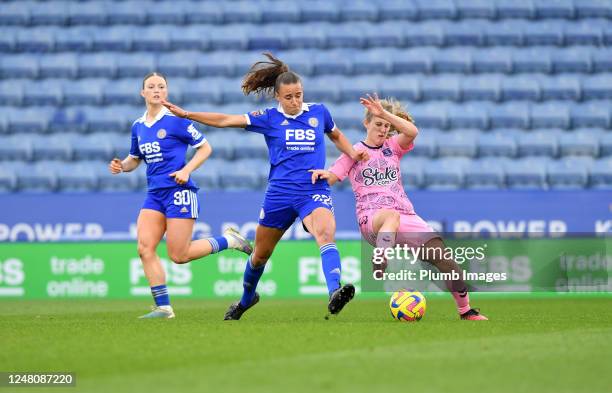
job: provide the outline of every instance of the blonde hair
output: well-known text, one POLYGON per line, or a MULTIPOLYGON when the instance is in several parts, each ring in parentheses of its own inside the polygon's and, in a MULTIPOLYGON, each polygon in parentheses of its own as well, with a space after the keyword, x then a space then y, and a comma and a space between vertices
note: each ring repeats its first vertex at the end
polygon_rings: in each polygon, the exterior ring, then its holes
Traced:
MULTIPOLYGON (((412 117, 408 112, 400 101, 393 97, 388 97, 380 100, 383 109, 395 115, 412 123, 414 123, 414 119, 412 117)), ((365 111, 365 118, 366 122, 370 122, 373 116, 367 108, 365 111)), ((392 136, 398 132, 392 127, 389 132, 388 137, 392 136)))

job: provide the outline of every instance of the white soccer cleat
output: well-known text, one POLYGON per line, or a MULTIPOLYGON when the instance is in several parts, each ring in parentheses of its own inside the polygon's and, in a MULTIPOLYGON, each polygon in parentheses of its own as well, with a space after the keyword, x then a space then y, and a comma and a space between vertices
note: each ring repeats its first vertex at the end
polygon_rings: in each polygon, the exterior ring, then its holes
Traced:
POLYGON ((249 255, 253 252, 253 248, 248 240, 244 237, 235 229, 230 227, 223 232, 223 236, 228 240, 228 248, 238 250, 248 255, 249 255))
POLYGON ((146 319, 155 318, 170 319, 175 318, 175 315, 172 308, 167 306, 160 306, 156 307, 152 307, 152 311, 146 314, 139 317, 137 318, 140 319, 146 319))

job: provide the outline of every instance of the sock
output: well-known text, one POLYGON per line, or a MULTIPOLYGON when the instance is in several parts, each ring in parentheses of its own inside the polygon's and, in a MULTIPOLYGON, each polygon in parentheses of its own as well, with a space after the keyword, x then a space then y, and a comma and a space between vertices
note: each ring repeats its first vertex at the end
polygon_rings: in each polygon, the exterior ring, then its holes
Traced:
POLYGON ((168 287, 164 284, 156 286, 150 288, 155 302, 157 307, 166 306, 170 306, 170 302, 167 288, 168 287))
POLYGON ((467 288, 457 291, 453 287, 453 281, 447 281, 446 284, 456 303, 459 314, 463 314, 471 309, 469 302, 469 294, 467 288))
POLYGON ((265 264, 259 267, 253 267, 251 261, 250 255, 247 261, 243 278, 243 294, 240 303, 244 308, 250 305, 255 295, 255 291, 258 283, 263 273, 265 268, 265 264))
POLYGON ((322 266, 326 281, 329 295, 330 295, 340 287, 341 265, 340 256, 335 243, 329 243, 321 246, 320 249, 322 261, 322 266))
POLYGON ((228 240, 226 237, 222 236, 217 236, 219 237, 211 237, 206 239, 211 244, 212 248, 211 254, 214 254, 224 250, 228 248, 228 240))

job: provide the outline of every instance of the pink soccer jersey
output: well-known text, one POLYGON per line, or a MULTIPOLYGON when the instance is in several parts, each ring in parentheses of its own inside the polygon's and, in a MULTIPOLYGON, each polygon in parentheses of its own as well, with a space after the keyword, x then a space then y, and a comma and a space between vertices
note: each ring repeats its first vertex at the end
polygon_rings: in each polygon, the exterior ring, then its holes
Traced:
POLYGON ((407 149, 402 149, 397 140, 397 135, 387 140, 381 147, 372 147, 360 142, 354 145, 355 150, 367 150, 371 159, 364 161, 356 162, 343 153, 329 170, 343 181, 348 175, 356 198, 356 212, 358 217, 368 213, 368 211, 383 209, 392 209, 402 214, 415 214, 414 209, 403 188, 400 167, 400 158, 414 147, 412 143, 407 149))

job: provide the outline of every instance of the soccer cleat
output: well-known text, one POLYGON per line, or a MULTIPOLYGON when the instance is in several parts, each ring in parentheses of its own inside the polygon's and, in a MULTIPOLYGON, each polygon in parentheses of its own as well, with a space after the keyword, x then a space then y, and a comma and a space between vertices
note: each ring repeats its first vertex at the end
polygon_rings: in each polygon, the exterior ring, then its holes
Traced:
POLYGON ((336 290, 331 294, 330 299, 328 305, 328 309, 329 313, 334 314, 338 314, 350 300, 352 300, 355 294, 355 287, 351 284, 347 284, 342 286, 336 290))
POLYGON ((461 320, 474 320, 472 321, 481 320, 488 320, 488 318, 481 314, 479 309, 471 309, 466 312, 465 313, 460 315, 461 320))
POLYGON ((138 318, 138 319, 142 319, 159 318, 168 319, 175 318, 175 314, 171 308, 167 309, 159 307, 152 307, 152 311, 146 314, 139 317, 138 318))
POLYGON ((256 292, 254 297, 248 307, 245 307, 241 305, 240 301, 231 304, 224 316, 224 320, 239 320, 244 312, 245 312, 259 302, 259 294, 256 292))
POLYGON ((249 241, 244 237, 235 229, 230 227, 226 229, 223 233, 223 235, 234 240, 229 248, 235 249, 245 253, 245 254, 249 255, 254 251, 249 241))

